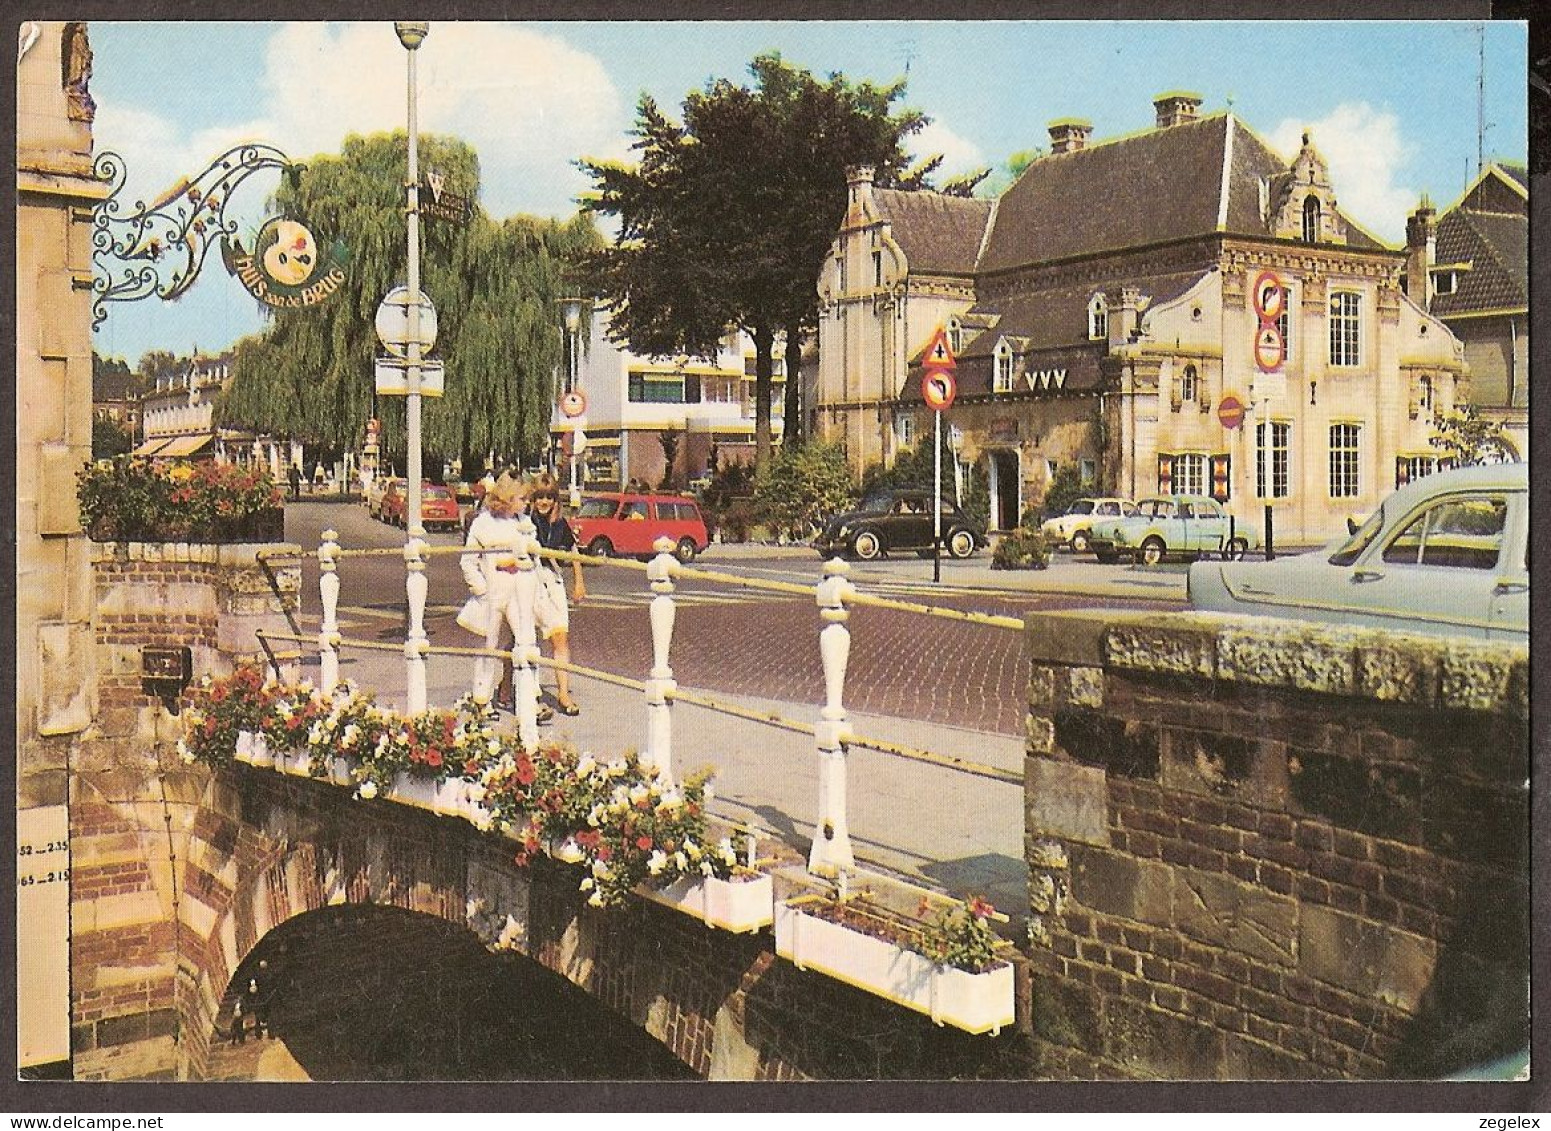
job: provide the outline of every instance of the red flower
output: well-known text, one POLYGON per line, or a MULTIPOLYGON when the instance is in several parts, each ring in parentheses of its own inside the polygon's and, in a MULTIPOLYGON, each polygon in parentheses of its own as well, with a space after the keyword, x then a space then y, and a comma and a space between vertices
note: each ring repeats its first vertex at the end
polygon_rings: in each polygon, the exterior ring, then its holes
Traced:
POLYGON ((425 763, 434 768, 440 769, 443 764, 443 757, 440 751, 435 748, 429 748, 425 754, 425 763))
POLYGON ((477 774, 480 769, 480 764, 477 758, 471 758, 465 761, 463 768, 464 774, 471 776, 477 774))
POLYGON ((981 919, 990 918, 995 912, 995 907, 989 902, 977 896, 970 899, 969 908, 972 915, 981 919))
POLYGON ((613 853, 612 849, 608 844, 600 843, 597 847, 595 854, 598 860, 606 862, 610 860, 613 853))
POLYGON ((213 718, 207 718, 203 726, 204 735, 209 737, 214 735, 216 728, 216 720, 213 718))
POLYGON ((653 846, 653 842, 651 836, 642 835, 636 839, 635 844, 636 848, 642 851, 649 851, 653 846))
POLYGON ((575 839, 578 844, 585 848, 592 848, 598 846, 601 840, 601 834, 595 830, 585 830, 575 835, 575 839))
POLYGON ((516 775, 518 781, 525 786, 532 784, 536 777, 536 770, 529 758, 524 754, 517 760, 516 775))

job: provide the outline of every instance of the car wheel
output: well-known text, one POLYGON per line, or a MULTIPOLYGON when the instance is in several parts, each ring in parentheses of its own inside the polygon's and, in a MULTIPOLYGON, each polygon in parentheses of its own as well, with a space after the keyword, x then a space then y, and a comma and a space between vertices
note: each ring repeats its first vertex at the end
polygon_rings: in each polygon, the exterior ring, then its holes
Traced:
POLYGON ((1236 561, 1241 560, 1245 557, 1248 547, 1246 539, 1237 537, 1229 540, 1223 554, 1224 559, 1236 561))
POLYGON ((1137 555, 1137 562, 1149 566, 1155 566, 1162 562, 1166 548, 1164 542, 1156 537, 1149 537, 1142 545, 1137 555))
POLYGON ((1091 547, 1087 530, 1078 530, 1073 533, 1070 539, 1070 548, 1073 554, 1087 553, 1091 547))
POLYGON ((677 544, 674 553, 679 562, 686 565, 690 563, 695 559, 698 549, 694 540, 687 536, 680 539, 677 544))
POLYGON ((972 556, 976 548, 976 539, 970 531, 960 529, 951 534, 948 543, 948 549, 951 556, 956 559, 966 559, 972 556))
POLYGON ((877 535, 870 531, 863 531, 855 536, 852 543, 852 552, 859 560, 870 561, 879 557, 882 551, 882 545, 877 535))
POLYGON ((1096 551, 1096 556, 1099 563, 1104 564, 1114 564, 1118 562, 1120 556, 1117 552, 1109 550, 1103 551, 1096 551))
POLYGON ((587 547, 587 551, 590 555, 601 558, 609 558, 613 556, 614 548, 609 539, 605 537, 599 537, 592 540, 587 547))

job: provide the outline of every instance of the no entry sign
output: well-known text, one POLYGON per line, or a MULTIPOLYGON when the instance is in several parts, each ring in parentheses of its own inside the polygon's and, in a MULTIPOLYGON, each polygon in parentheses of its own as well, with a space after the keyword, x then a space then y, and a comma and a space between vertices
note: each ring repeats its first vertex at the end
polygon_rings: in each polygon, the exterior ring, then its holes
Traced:
POLYGON ((1219 421, 1223 428, 1233 430, 1240 428, 1244 420, 1246 409, 1242 400, 1235 393, 1225 393, 1220 400, 1217 411, 1219 421))

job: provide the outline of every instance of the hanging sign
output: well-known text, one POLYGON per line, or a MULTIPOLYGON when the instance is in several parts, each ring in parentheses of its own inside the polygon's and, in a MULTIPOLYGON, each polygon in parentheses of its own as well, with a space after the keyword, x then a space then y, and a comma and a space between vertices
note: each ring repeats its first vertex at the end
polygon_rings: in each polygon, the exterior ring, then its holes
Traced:
MULTIPOLYGON (((378 357, 375 366, 375 391, 381 396, 405 396, 409 395, 408 364, 405 360, 395 357, 378 357)), ((420 373, 419 394, 426 397, 439 397, 443 395, 445 383, 445 371, 443 362, 436 360, 424 360, 419 363, 420 373)))
MULTIPOLYGON (((409 337, 409 292, 407 286, 395 286, 383 299, 375 315, 374 323, 380 341, 389 352, 399 358, 407 357, 409 337)), ((428 297, 422 291, 418 305, 420 311, 418 328, 422 354, 430 351, 436 342, 438 329, 436 312, 428 297)))
POLYGON ((421 213, 429 217, 465 224, 469 221, 472 211, 472 203, 467 196, 453 192, 446 187, 444 175, 429 170, 423 177, 418 198, 421 213))
POLYGON ((274 308, 292 308, 316 305, 335 294, 345 283, 344 266, 348 259, 343 243, 336 241, 326 255, 320 252, 318 242, 311 231, 298 221, 273 217, 261 227, 250 255, 234 237, 222 241, 222 257, 227 270, 256 298, 274 308))
POLYGON ((560 399, 559 406, 564 416, 571 419, 579 418, 585 414, 587 406, 587 401, 584 394, 579 390, 573 390, 564 394, 560 399))

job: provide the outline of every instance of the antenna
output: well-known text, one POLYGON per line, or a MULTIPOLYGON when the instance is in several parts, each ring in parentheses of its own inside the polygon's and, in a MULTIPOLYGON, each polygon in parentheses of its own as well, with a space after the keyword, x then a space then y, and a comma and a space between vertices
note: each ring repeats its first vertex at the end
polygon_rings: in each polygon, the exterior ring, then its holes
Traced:
POLYGON ((914 39, 907 39, 903 42, 902 47, 904 62, 904 75, 908 79, 910 72, 911 65, 917 54, 917 46, 914 39))
POLYGON ((1484 139, 1487 126, 1485 116, 1484 77, 1485 72, 1484 57, 1484 24, 1477 23, 1478 41, 1478 146, 1476 171, 1478 175, 1484 168, 1484 139))

